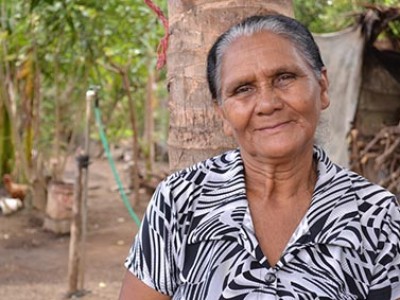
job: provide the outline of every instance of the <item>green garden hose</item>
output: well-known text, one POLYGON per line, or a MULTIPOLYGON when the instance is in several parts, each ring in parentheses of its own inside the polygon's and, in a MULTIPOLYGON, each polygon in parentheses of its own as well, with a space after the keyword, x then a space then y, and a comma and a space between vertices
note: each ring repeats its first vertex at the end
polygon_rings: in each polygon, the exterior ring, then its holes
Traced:
POLYGON ((120 177, 118 173, 113 159, 110 151, 108 142, 104 131, 104 127, 101 120, 101 113, 99 107, 95 104, 95 117, 99 132, 101 141, 105 151, 108 160, 111 167, 114 178, 118 186, 118 189, 124 204, 128 211, 131 217, 139 228, 141 223, 137 215, 134 211, 123 188, 123 185, 120 177))

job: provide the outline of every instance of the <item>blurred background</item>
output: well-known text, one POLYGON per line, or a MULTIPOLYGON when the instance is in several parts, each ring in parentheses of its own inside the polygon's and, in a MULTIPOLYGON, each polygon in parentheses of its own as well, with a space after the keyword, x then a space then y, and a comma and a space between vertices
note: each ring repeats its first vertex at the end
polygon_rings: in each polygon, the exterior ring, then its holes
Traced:
MULTIPOLYGON (((88 299, 116 299, 124 270, 123 262, 137 228, 130 211, 121 199, 124 192, 140 219, 156 186, 169 172, 232 146, 231 142, 215 138, 214 122, 219 123, 209 111, 211 106, 204 81, 196 63, 188 67, 197 54, 204 60, 204 54, 189 51, 189 47, 196 44, 196 25, 201 24, 203 6, 211 11, 215 2, 214 16, 226 18, 217 1, 63 0, 0 0, 0 175, 3 179, 0 188, 0 299, 59 299, 67 296, 76 297, 84 295, 88 299), (87 237, 84 269, 85 279, 78 290, 71 289, 70 252, 70 229, 73 203, 76 199, 77 175, 83 168, 75 159, 90 156, 88 185, 80 187, 87 192, 87 237), (87 118, 86 102, 88 89, 95 91, 99 119, 87 118), (196 87, 200 87, 207 100, 197 99, 201 104, 191 103, 196 87), (110 160, 114 162, 122 182, 115 180, 110 160), (179 84, 180 77, 196 78, 195 82, 179 84), (105 149, 100 126, 104 131, 110 150, 105 149), (181 60, 187 64, 182 75, 177 67, 181 60), (169 32, 169 47, 167 52, 166 27, 169 32), (195 14, 194 23, 185 20, 195 14), (188 68, 195 76, 185 75, 188 68)), ((399 0, 300 0, 288 1, 275 1, 279 11, 294 16, 308 27, 317 37, 359 28, 361 33, 359 53, 350 59, 358 69, 352 113, 342 137, 341 150, 346 152, 343 164, 391 190, 394 194, 400 194, 400 4, 399 0)), ((198 42, 203 53, 209 48, 198 42)), ((208 23, 215 19, 205 14, 208 23)), ((345 76, 338 71, 331 76, 345 76)), ((215 34, 201 40, 212 40, 215 34)), ((242 11, 238 5, 231 10, 242 11)))

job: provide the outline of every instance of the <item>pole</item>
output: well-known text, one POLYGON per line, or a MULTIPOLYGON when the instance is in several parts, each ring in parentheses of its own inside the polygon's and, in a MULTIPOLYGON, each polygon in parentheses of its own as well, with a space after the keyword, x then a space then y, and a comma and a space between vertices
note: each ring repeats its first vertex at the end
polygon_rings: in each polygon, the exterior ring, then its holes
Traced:
POLYGON ((75 179, 74 194, 74 200, 72 210, 71 230, 70 237, 69 253, 68 274, 68 280, 69 284, 68 297, 69 297, 79 294, 78 285, 79 271, 80 259, 81 259, 79 246, 81 238, 82 232, 82 213, 81 209, 82 189, 82 170, 78 164, 78 173, 75 179))
POLYGON ((97 92, 93 89, 89 89, 86 94, 86 121, 84 134, 85 138, 84 148, 81 154, 78 155, 77 160, 78 172, 75 183, 75 194, 73 206, 73 216, 71 226, 70 253, 69 258, 69 270, 68 274, 69 282, 69 296, 79 296, 85 294, 84 287, 85 260, 86 256, 87 217, 87 200, 88 196, 89 162, 90 138, 90 123, 92 112, 92 102, 97 96, 97 92))
POLYGON ((89 185, 89 162, 90 140, 90 127, 92 115, 92 105, 97 97, 97 89, 89 89, 86 94, 86 117, 85 136, 84 153, 84 157, 86 160, 85 164, 83 168, 83 187, 82 216, 82 234, 81 241, 82 257, 81 262, 79 283, 78 288, 83 291, 84 288, 84 279, 86 255, 85 247, 86 243, 87 231, 87 204, 89 185))

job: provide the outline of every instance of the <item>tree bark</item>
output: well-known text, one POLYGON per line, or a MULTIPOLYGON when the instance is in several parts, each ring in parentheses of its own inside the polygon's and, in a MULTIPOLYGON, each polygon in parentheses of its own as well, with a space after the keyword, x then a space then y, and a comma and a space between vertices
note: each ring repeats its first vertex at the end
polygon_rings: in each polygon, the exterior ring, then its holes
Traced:
POLYGON ((223 0, 219 1, 199 0, 169 0, 168 5, 170 28, 170 44, 167 55, 168 61, 168 81, 170 116, 170 128, 168 141, 170 165, 171 170, 180 169, 229 149, 236 147, 234 141, 225 137, 222 130, 222 123, 215 113, 212 101, 208 91, 206 79, 206 55, 212 44, 219 35, 232 25, 246 17, 252 15, 278 12, 286 15, 293 16, 293 9, 292 0, 223 0))

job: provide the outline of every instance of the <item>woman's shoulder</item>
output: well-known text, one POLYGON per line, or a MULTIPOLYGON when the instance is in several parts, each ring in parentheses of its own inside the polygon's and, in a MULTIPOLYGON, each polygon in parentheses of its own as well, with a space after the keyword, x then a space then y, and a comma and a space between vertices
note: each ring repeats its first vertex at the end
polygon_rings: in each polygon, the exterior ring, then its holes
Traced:
POLYGON ((171 205, 184 206, 188 209, 188 206, 193 205, 200 198, 202 194, 217 190, 229 183, 234 185, 236 181, 241 183, 243 171, 243 165, 239 149, 230 150, 218 155, 197 163, 191 166, 173 173, 164 179, 159 185, 156 191, 156 194, 160 193, 163 197, 164 201, 168 201, 171 205))
POLYGON ((351 191, 356 197, 358 211, 361 217, 361 220, 365 222, 364 226, 368 227, 374 224, 374 227, 381 227, 388 223, 395 223, 400 227, 400 207, 399 202, 395 195, 383 187, 354 172, 345 169, 351 181, 351 191))
POLYGON ((346 170, 350 179, 352 183, 352 191, 356 193, 360 199, 364 201, 373 203, 378 204, 382 204, 386 202, 392 203, 398 206, 398 203, 395 195, 385 188, 377 184, 372 182, 368 179, 359 174, 349 170, 346 170))
POLYGON ((233 149, 202 161, 183 169, 177 171, 165 178, 164 182, 166 186, 174 187, 182 184, 186 184, 190 183, 196 185, 202 185, 210 181, 223 181, 228 179, 230 174, 234 170, 242 167, 242 162, 239 149, 233 149))
POLYGON ((335 195, 340 195, 331 214, 332 218, 336 220, 337 227, 334 228, 339 233, 335 241, 348 241, 347 245, 357 245, 358 238, 358 245, 370 250, 375 254, 385 242, 395 243, 399 243, 400 237, 398 230, 400 227, 400 208, 395 195, 383 187, 348 169, 335 165, 337 172, 332 184, 336 183, 340 187, 335 190, 335 195), (387 237, 391 237, 391 242, 387 237))
POLYGON ((361 211, 367 208, 373 209, 377 208, 381 209, 385 207, 390 207, 398 205, 396 198, 391 192, 379 185, 372 182, 366 178, 350 170, 331 161, 328 156, 321 147, 315 146, 314 149, 314 154, 318 161, 318 170, 320 178, 318 182, 319 186, 316 188, 328 190, 329 194, 342 195, 343 201, 345 201, 340 203, 348 203, 353 205, 355 200, 360 211, 361 211), (353 201, 348 202, 346 201, 353 198, 353 201))

